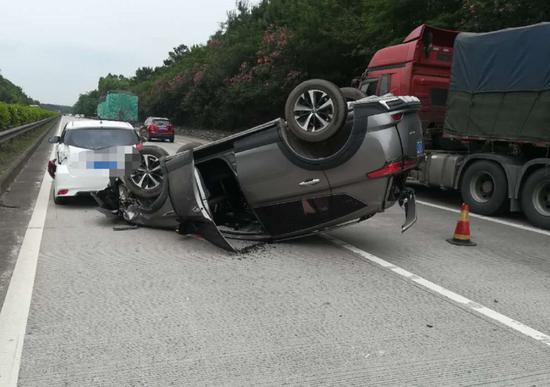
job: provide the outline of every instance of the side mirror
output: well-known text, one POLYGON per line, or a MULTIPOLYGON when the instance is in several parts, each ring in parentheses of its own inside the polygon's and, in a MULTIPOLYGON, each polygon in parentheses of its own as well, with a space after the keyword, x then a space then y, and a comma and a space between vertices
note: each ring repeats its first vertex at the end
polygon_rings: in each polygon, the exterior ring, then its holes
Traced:
POLYGON ((48 143, 55 144, 60 142, 60 136, 53 136, 48 139, 48 143))

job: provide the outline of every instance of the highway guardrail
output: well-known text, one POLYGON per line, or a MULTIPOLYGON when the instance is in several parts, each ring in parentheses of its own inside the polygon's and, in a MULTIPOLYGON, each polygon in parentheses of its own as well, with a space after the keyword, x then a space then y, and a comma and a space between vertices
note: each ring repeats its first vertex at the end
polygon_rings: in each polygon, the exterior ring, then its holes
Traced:
POLYGON ((53 116, 42 120, 30 123, 17 127, 11 128, 6 130, 0 131, 0 144, 1 144, 21 135, 41 126, 45 124, 58 118, 58 116, 53 116))

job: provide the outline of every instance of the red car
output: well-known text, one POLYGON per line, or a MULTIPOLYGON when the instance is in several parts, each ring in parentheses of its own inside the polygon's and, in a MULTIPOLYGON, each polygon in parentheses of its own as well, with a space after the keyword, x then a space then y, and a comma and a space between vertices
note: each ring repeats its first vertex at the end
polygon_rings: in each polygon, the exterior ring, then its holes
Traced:
POLYGON ((144 125, 140 131, 141 137, 146 141, 150 141, 154 139, 167 140, 174 143, 174 137, 175 133, 174 126, 170 123, 169 119, 160 117, 148 117, 144 123, 144 125))

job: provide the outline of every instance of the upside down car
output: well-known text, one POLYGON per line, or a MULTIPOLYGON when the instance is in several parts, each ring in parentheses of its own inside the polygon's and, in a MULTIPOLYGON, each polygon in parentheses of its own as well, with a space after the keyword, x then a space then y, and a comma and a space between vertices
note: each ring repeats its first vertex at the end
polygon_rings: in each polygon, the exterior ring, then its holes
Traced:
POLYGON ((159 147, 146 146, 141 149, 141 166, 129 169, 123 177, 111 178, 110 186, 94 195, 101 208, 136 225, 173 229, 185 234, 198 234, 223 249, 234 250, 229 241, 235 239, 270 241, 289 239, 365 220, 397 203, 405 209, 405 221, 401 229, 406 232, 416 221, 414 192, 404 185, 408 171, 416 166, 418 158, 423 156, 422 131, 418 115, 420 104, 416 97, 386 95, 365 97, 359 90, 341 89, 326 80, 309 80, 299 85, 289 94, 285 108, 285 119, 277 119, 228 137, 200 146, 184 146, 172 157, 159 147))

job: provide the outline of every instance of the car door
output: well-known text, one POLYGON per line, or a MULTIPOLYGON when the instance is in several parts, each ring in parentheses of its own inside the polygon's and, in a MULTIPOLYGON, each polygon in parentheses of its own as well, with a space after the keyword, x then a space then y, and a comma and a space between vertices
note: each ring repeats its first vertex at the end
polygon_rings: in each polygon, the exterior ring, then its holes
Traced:
POLYGON ((279 123, 274 124, 235 142, 234 147, 236 162, 237 176, 241 189, 247 200, 268 233, 273 236, 279 236, 300 231, 316 226, 329 216, 330 189, 327 178, 323 170, 306 169, 293 163, 281 149, 279 145, 279 123))
POLYGON ((192 151, 185 151, 167 159, 163 165, 164 171, 167 177, 170 201, 181 223, 180 228, 180 232, 185 233, 192 233, 200 235, 215 245, 226 250, 236 251, 227 241, 218 229, 212 218, 201 179, 199 173, 195 167, 192 151))
POLYGON ((55 157, 57 164, 61 164, 68 159, 69 153, 68 147, 65 143, 66 128, 66 124, 59 138, 59 142, 55 144, 55 157))

